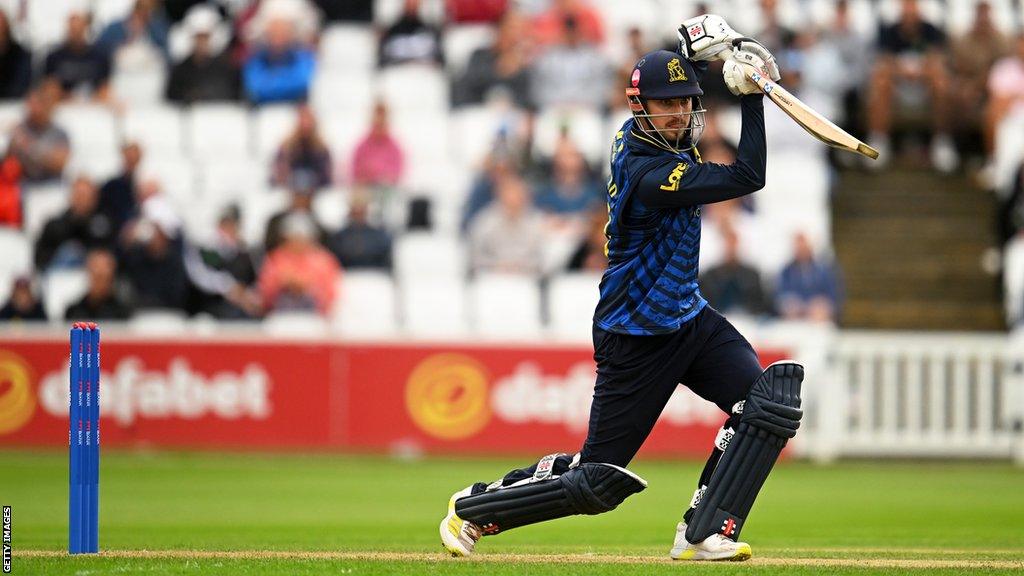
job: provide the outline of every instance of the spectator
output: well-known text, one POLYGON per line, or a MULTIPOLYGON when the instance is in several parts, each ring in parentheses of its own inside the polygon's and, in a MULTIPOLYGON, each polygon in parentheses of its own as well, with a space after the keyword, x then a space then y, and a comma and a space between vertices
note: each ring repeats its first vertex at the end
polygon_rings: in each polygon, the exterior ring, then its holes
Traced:
POLYGON ((331 155, 326 143, 319 132, 316 118, 311 108, 302 105, 298 111, 298 117, 296 127, 280 146, 274 161, 272 179, 272 185, 286 187, 299 174, 311 180, 317 189, 327 187, 331 184, 331 155))
POLYGON ((529 105, 529 77, 530 47, 525 18, 518 12, 510 9, 503 17, 492 45, 475 50, 471 55, 465 70, 455 83, 452 93, 454 106, 473 104, 481 104, 496 91, 506 91, 517 106, 525 108, 529 105))
POLYGON ((782 269, 777 285, 776 309, 784 319, 801 319, 819 322, 835 322, 838 316, 840 301, 840 290, 838 272, 830 265, 816 260, 809 240, 806 235, 799 233, 795 236, 794 259, 782 269))
MULTIPOLYGON (((863 131, 861 120, 861 112, 863 105, 863 88, 867 83, 870 66, 871 50, 868 40, 854 29, 847 0, 837 0, 834 18, 830 26, 819 38, 819 46, 826 52, 831 52, 837 55, 840 63, 836 66, 841 70, 839 88, 839 112, 836 116, 841 119, 840 125, 855 135, 860 135, 863 131)), ((817 69, 826 64, 821 61, 818 66, 813 62, 809 64, 810 68, 817 69)), ((834 75, 838 72, 834 70, 830 72, 834 75)), ((814 84, 814 78, 809 79, 814 84)))
POLYGON ((206 5, 198 5, 190 10, 182 25, 191 34, 192 42, 191 53, 183 60, 172 67, 167 86, 167 100, 181 104, 190 104, 198 102, 225 101, 234 101, 240 98, 240 73, 221 46, 219 50, 214 44, 214 34, 220 23, 220 17, 214 9, 206 5))
POLYGON ((54 104, 53 99, 42 86, 31 92, 26 101, 26 119, 13 130, 7 154, 14 156, 20 164, 23 184, 32 185, 50 183, 60 180, 70 154, 69 140, 65 131, 52 122, 54 104))
POLYGON ((590 170, 582 154, 566 134, 563 134, 553 156, 550 177, 541 186, 535 201, 536 207, 542 211, 563 220, 576 218, 604 203, 605 190, 602 184, 590 170))
POLYGON ((532 23, 531 28, 533 38, 542 46, 562 44, 568 42, 569 36, 578 36, 581 42, 592 44, 601 44, 604 40, 604 30, 601 15, 584 0, 553 0, 549 9, 537 16, 532 23))
POLYGON ((99 210, 108 216, 115 230, 119 232, 126 222, 135 216, 138 210, 138 198, 136 182, 137 170, 142 158, 142 151, 140 145, 134 142, 126 142, 121 146, 122 162, 122 169, 121 173, 104 183, 100 190, 99 210))
POLYGON ((959 129, 974 134, 983 126, 983 113, 986 105, 987 95, 986 85, 990 71, 995 63, 1009 52, 1009 45, 1007 39, 996 26, 992 18, 992 8, 988 1, 982 0, 975 5, 974 19, 970 29, 951 43, 951 64, 953 76, 957 80, 951 83, 951 107, 957 111, 954 119, 959 129))
POLYGON ((608 239, 605 233, 605 228, 608 221, 607 211, 603 207, 591 211, 587 233, 571 256, 567 265, 567 270, 575 272, 603 273, 607 266, 607 257, 605 253, 605 248, 608 239))
POLYGON ((10 155, 0 159, 0 226, 9 227, 20 229, 22 225, 21 194, 21 165, 15 157, 10 155))
MULTIPOLYGON (((493 202, 498 181, 504 178, 513 176, 517 171, 518 165, 510 153, 502 146, 498 146, 488 154, 480 173, 475 176, 464 208, 460 227, 464 232, 468 230, 470 224, 481 211, 493 202)), ((499 139, 505 138, 503 135, 499 135, 499 139)))
POLYGON ((112 246, 117 231, 108 216, 98 210, 98 193, 95 184, 86 176, 78 176, 71 185, 69 207, 65 212, 46 223, 35 245, 35 265, 37 270, 43 271, 53 267, 78 267, 84 264, 87 251, 96 248, 106 248, 112 246))
POLYGON ((9 19, 4 11, 0 8, 0 100, 13 100, 23 98, 30 87, 32 68, 31 53, 27 50, 13 37, 9 19))
POLYGON ((326 243, 327 234, 325 229, 316 219, 312 212, 312 206, 313 198, 317 191, 315 184, 308 174, 300 172, 294 175, 291 183, 290 202, 287 208, 271 217, 267 224, 264 241, 264 250, 268 253, 279 247, 283 241, 283 224, 289 215, 295 213, 302 213, 308 215, 317 231, 317 238, 320 243, 326 243))
POLYGON ((784 52, 793 47, 796 36, 792 30, 782 24, 778 12, 778 0, 759 0, 761 29, 754 36, 776 56, 782 56, 784 52))
POLYGON ((392 238, 383 228, 372 225, 369 221, 369 200, 364 194, 358 194, 353 197, 350 207, 346 226, 334 234, 330 240, 329 247, 335 256, 346 270, 365 268, 390 271, 392 266, 392 238))
POLYGON ((482 210, 470 224, 468 240, 472 270, 476 273, 489 272, 536 274, 540 273, 544 225, 542 216, 531 204, 530 192, 524 182, 515 175, 503 179, 497 183, 496 194, 497 202, 482 210))
POLYGON ((283 244, 269 253, 260 272, 258 283, 260 292, 267 309, 272 311, 291 310, 315 310, 324 315, 330 311, 336 295, 336 284, 341 275, 341 269, 333 256, 316 239, 316 226, 308 214, 295 213, 287 216, 282 225, 283 244))
POLYGON ((959 158, 950 135, 949 78, 946 68, 944 52, 947 42, 943 32, 923 19, 917 0, 901 0, 901 10, 898 22, 881 28, 878 43, 879 55, 875 63, 870 89, 869 142, 881 155, 867 166, 880 170, 890 157, 890 135, 895 95, 912 94, 914 86, 926 88, 929 92, 933 133, 930 154, 933 167, 944 172, 951 172, 958 166, 959 158))
POLYGON ((313 0, 317 7, 322 13, 325 20, 332 22, 355 22, 370 25, 373 23, 373 0, 347 0, 343 3, 336 0, 313 0))
MULTIPOLYGON (((133 289, 137 308, 156 308, 184 310, 188 286, 186 273, 184 268, 182 242, 180 235, 180 221, 166 199, 157 192, 142 200, 140 217, 127 224, 122 232, 122 262, 133 289)), ((144 190, 153 184, 146 182, 140 187, 144 190)))
POLYGON ((156 50, 166 59, 169 53, 168 48, 169 23, 158 0, 137 0, 128 15, 123 19, 115 21, 107 25, 96 41, 96 46, 105 51, 112 59, 122 49, 138 43, 144 43, 156 50))
POLYGON ((992 68, 988 78, 987 85, 989 98, 986 113, 985 131, 986 151, 991 155, 995 150, 995 135, 1000 124, 1013 110, 1024 110, 1024 32, 1019 32, 1013 42, 1014 49, 1012 53, 998 61, 992 68))
POLYGON ((316 65, 314 52, 300 42, 296 28, 297 23, 288 9, 268 11, 257 50, 248 57, 243 69, 243 82, 249 100, 257 105, 275 102, 301 102, 306 100, 316 65))
POLYGON ((565 16, 565 42, 550 47, 533 65, 531 76, 531 101, 535 107, 540 108, 562 105, 582 105, 597 110, 606 105, 612 82, 612 69, 604 59, 600 51, 587 42, 586 36, 582 34, 576 20, 571 16, 565 16))
POLYGON ((186 271, 195 291, 192 311, 205 312, 217 318, 228 319, 244 319, 258 317, 263 310, 258 294, 253 288, 256 277, 253 259, 240 233, 240 211, 238 205, 230 205, 219 218, 215 237, 207 246, 190 246, 186 249, 185 262, 186 271))
POLYGON ((10 299, 0 310, 0 321, 43 321, 47 319, 43 308, 39 299, 33 291, 31 279, 27 277, 19 277, 14 280, 10 299))
POLYGON ((356 185, 366 186, 376 189, 390 190, 398 186, 403 173, 404 163, 404 154, 399 144, 390 131, 388 109, 384 101, 377 101, 374 106, 370 130, 357 145, 353 154, 352 162, 353 180, 356 185))
POLYGON ((72 12, 68 18, 66 41, 46 57, 44 68, 45 76, 56 81, 62 89, 64 98, 73 95, 105 101, 109 98, 109 80, 111 72, 110 56, 103 50, 89 41, 89 17, 81 12, 72 12))
POLYGON ((132 316, 132 308, 118 295, 117 274, 117 261, 108 249, 94 249, 87 255, 85 268, 88 276, 88 289, 82 299, 68 307, 64 316, 68 321, 93 320, 123 320, 132 316))
POLYGON ((721 234, 724 241, 724 257, 722 262, 704 272, 700 277, 701 292, 714 308, 726 314, 733 313, 741 313, 751 315, 758 315, 768 313, 770 308, 757 270, 741 261, 739 253, 739 237, 729 225, 722 227, 721 234))
POLYGON ((378 66, 382 67, 410 63, 424 63, 444 66, 444 59, 440 29, 425 22, 419 14, 420 0, 405 0, 403 11, 399 19, 384 32, 380 39, 378 47, 378 66))

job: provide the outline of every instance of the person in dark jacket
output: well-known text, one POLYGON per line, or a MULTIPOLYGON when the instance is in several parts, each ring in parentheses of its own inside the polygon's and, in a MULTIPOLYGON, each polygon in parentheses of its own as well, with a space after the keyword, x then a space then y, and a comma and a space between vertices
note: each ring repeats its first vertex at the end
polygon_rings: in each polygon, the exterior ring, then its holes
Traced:
POLYGON ((64 213, 48 221, 36 243, 34 257, 36 268, 41 271, 51 267, 72 266, 79 266, 84 262, 87 251, 94 248, 110 246, 114 240, 116 231, 110 218, 98 210, 98 192, 93 182, 88 177, 78 176, 72 185, 70 195, 70 205, 64 213))

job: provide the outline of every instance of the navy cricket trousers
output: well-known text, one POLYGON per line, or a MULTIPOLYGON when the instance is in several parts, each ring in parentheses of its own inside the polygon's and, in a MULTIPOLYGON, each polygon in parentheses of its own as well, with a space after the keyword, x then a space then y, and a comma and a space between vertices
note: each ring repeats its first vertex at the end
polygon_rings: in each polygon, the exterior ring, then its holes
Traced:
POLYGON ((763 371, 750 343, 719 313, 708 305, 700 313, 676 332, 662 335, 638 336, 606 332, 595 327, 593 332, 597 377, 590 415, 588 435, 580 454, 580 462, 603 462, 625 467, 643 444, 677 386, 682 383, 702 398, 714 403, 728 415, 734 404, 745 399, 754 382, 763 371))

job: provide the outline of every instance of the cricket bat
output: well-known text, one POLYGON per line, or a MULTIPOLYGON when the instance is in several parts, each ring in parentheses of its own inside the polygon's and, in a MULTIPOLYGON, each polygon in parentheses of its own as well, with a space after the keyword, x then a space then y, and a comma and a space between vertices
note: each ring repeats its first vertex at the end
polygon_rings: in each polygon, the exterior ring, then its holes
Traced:
POLYGON ((839 127, 791 94, 781 86, 765 77, 753 66, 744 63, 740 63, 747 78, 758 86, 761 91, 776 105, 811 135, 828 145, 833 147, 858 153, 872 159, 878 159, 879 152, 851 135, 839 127))

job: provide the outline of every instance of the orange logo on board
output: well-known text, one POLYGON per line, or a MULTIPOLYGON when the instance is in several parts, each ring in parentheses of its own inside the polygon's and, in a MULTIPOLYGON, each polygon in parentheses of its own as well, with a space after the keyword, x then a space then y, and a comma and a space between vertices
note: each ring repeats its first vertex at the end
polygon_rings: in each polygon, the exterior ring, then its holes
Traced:
POLYGON ((485 427, 491 417, 487 374, 483 366, 470 357, 457 354, 438 354, 425 359, 413 370, 408 380, 406 390, 406 407, 414 423, 425 432, 437 438, 448 440, 457 440, 470 437, 485 427))
POLYGON ((0 351, 0 435, 16 431, 23 427, 31 418, 35 412, 36 404, 32 382, 30 367, 20 356, 8 352, 0 351))

